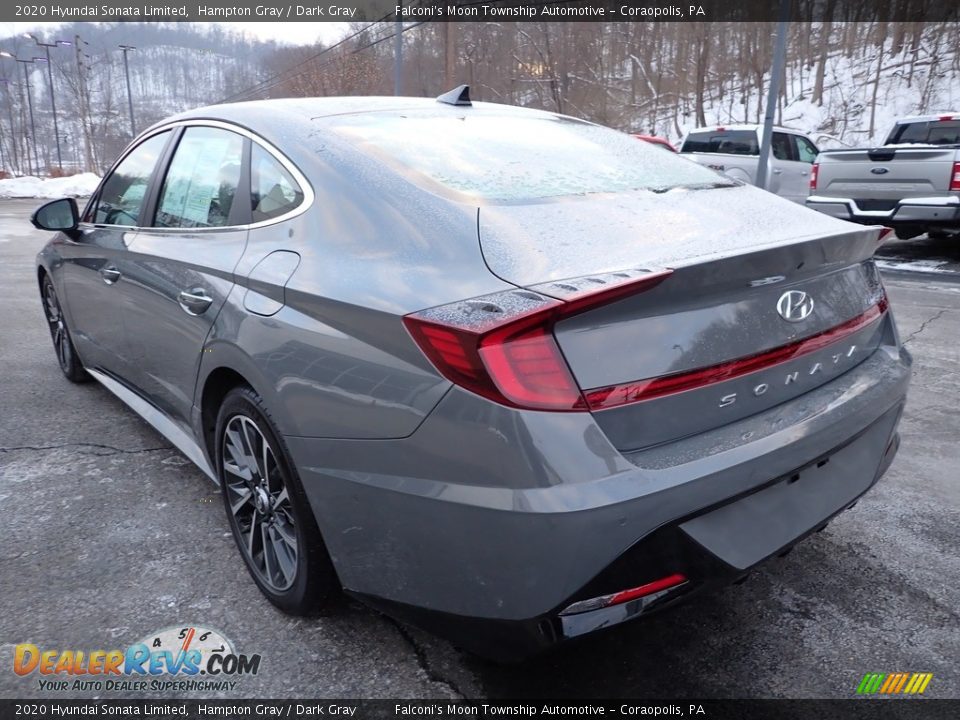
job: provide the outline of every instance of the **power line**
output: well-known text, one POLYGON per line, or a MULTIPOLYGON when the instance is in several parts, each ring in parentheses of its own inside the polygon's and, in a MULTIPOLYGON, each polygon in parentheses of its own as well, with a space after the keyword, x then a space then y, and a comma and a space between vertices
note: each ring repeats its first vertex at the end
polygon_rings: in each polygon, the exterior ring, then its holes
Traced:
MULTIPOLYGON (((282 77, 319 58, 372 29, 377 25, 386 22, 388 18, 395 16, 396 12, 388 12, 380 18, 342 39, 330 47, 324 48, 294 65, 271 76, 259 82, 248 88, 221 99, 219 103, 225 103, 271 89, 286 80, 298 77, 304 73, 297 73, 287 78, 282 77)), ((395 37, 398 33, 395 33, 357 49, 350 53, 353 54, 385 40, 395 37)), ((404 28, 401 32, 417 27, 427 21, 419 21, 404 28)), ((416 0, 408 4, 408 7, 414 7, 422 4, 422 0, 416 0)), ((321 68, 329 64, 325 63, 321 68)))
MULTIPOLYGON (((332 58, 315 68, 309 68, 297 73, 279 79, 264 87, 258 89, 258 92, 266 91, 309 72, 318 72, 324 68, 334 63, 338 58, 332 58)), ((374 46, 391 39, 395 37, 397 33, 395 32, 389 35, 379 38, 364 45, 350 51, 349 55, 353 55, 374 46)), ((420 26, 427 23, 429 21, 419 21, 405 26, 400 32, 402 33, 420 26)))
MULTIPOLYGON (((323 49, 292 66, 273 75, 246 89, 233 94, 219 101, 220 103, 224 103, 239 99, 251 93, 255 93, 269 88, 262 87, 313 61, 330 52, 369 30, 378 24, 382 23, 394 13, 388 13, 381 18, 345 37, 333 45, 323 49)), ((269 86, 274 87, 276 83, 269 86)))

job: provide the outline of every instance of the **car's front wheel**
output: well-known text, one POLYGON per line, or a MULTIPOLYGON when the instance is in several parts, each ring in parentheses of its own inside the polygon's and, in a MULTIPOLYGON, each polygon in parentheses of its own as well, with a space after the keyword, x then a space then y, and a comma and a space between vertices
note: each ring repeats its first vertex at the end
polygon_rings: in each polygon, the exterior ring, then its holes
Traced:
POLYGON ((42 287, 42 296, 44 311, 51 337, 60 367, 63 373, 71 382, 80 383, 88 381, 90 377, 82 366, 75 350, 67 324, 52 281, 49 275, 44 275, 42 287))
POLYGON ((261 398, 250 388, 240 387, 229 392, 221 405, 216 426, 218 473, 227 516, 234 538, 251 575, 263 593, 274 605, 288 613, 302 615, 320 611, 338 594, 340 586, 304 491, 288 453, 261 398))

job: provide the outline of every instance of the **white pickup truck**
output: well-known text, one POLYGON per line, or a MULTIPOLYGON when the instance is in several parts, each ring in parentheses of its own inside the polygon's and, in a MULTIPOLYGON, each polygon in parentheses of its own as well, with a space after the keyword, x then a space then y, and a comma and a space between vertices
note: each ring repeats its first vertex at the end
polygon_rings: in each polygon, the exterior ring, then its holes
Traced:
MULTIPOLYGON (((750 184, 755 184, 759 155, 762 126, 753 124, 705 127, 693 130, 685 137, 679 152, 700 164, 722 172, 731 177, 750 184)), ((812 167, 818 156, 819 150, 810 138, 795 130, 776 126, 773 131, 768 173, 767 190, 798 203, 804 203, 809 192, 812 167)))
POLYGON ((893 227, 900 239, 912 238, 926 232, 932 237, 943 237, 960 232, 960 112, 905 118, 896 122, 882 147, 868 149, 831 150, 822 152, 814 169, 810 196, 806 201, 807 206, 835 217, 860 223, 893 227))

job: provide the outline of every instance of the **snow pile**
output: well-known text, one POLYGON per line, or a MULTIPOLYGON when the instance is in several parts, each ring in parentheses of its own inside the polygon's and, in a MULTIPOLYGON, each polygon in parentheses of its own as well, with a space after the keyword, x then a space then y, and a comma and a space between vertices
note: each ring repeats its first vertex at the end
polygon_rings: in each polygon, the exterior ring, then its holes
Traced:
POLYGON ((49 198, 54 199, 64 197, 85 197, 91 195, 100 182, 100 178, 92 173, 83 173, 74 176, 55 178, 41 178, 30 176, 25 176, 0 180, 0 198, 49 198))

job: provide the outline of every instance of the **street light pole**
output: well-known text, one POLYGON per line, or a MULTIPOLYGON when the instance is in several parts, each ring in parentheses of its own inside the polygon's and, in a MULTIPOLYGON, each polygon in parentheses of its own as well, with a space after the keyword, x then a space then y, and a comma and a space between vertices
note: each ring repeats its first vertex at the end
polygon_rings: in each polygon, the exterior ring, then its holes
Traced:
POLYGON ((53 43, 48 43, 42 42, 33 34, 28 33, 24 36, 31 39, 39 46, 44 47, 46 55, 48 79, 56 145, 58 168, 62 171, 62 157, 55 96, 55 91, 52 70, 52 64, 50 54, 50 47, 57 47, 62 45, 67 46, 71 45, 70 41, 57 40, 53 43))
POLYGON ((32 93, 29 81, 29 72, 27 68, 27 64, 33 64, 34 60, 22 60, 16 59, 16 62, 22 63, 24 72, 25 82, 25 87, 27 98, 29 111, 29 115, 31 127, 32 142, 34 161, 34 168, 39 175, 40 167, 36 141, 36 131, 32 101, 32 93))
POLYGON ((756 186, 762 189, 767 189, 769 161, 772 147, 772 131, 776 107, 780 92, 782 78, 784 73, 786 54, 786 44, 790 7, 790 0, 780 0, 779 15, 769 89, 765 111, 764 123, 762 127, 758 166, 755 182, 756 186))
POLYGON ((135 50, 135 46, 123 45, 119 46, 123 53, 123 57, 126 80, 126 84, 128 97, 128 105, 131 133, 132 137, 136 136, 135 124, 131 90, 128 62, 127 54, 129 50, 135 50))

